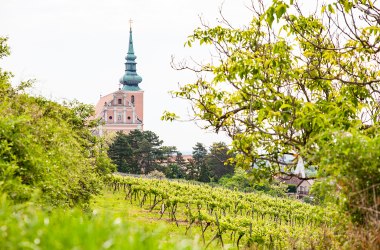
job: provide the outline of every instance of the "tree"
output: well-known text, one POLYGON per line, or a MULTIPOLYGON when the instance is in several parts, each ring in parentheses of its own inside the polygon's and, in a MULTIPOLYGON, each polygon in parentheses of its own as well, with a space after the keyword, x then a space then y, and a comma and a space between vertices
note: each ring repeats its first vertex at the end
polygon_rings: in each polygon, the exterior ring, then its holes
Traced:
MULTIPOLYGON (((184 98, 191 102, 194 112, 194 116, 207 122, 206 128, 212 129, 216 132, 225 131, 232 139, 232 149, 235 153, 234 159, 237 165, 246 168, 260 166, 251 170, 262 178, 270 178, 278 173, 290 174, 296 163, 287 161, 285 155, 297 153, 302 155, 306 163, 313 164, 309 155, 315 149, 306 146, 311 140, 316 146, 315 136, 327 130, 335 130, 366 129, 370 120, 372 128, 377 122, 378 96, 378 65, 375 54, 367 53, 360 41, 355 41, 347 35, 344 40, 335 38, 341 34, 334 34, 334 28, 325 25, 322 18, 315 15, 303 16, 295 4, 291 6, 281 1, 276 1, 267 9, 261 1, 257 4, 253 4, 252 21, 242 28, 234 28, 226 20, 220 25, 213 27, 206 25, 195 30, 186 43, 189 47, 196 42, 213 48, 216 54, 212 62, 193 68, 183 63, 173 65, 177 70, 194 70, 198 77, 194 83, 180 85, 179 90, 171 92, 175 97, 184 98), (274 23, 275 19, 284 21, 279 30, 274 23)), ((175 118, 174 114, 167 112, 163 118, 169 120, 175 118)), ((367 32, 376 32, 372 29, 367 32)))
POLYGON ((183 157, 181 152, 177 151, 176 154, 175 160, 176 164, 180 166, 182 168, 184 168, 186 164, 186 163, 183 157))
POLYGON ((115 137, 109 148, 108 154, 113 161, 117 166, 119 171, 136 174, 145 174, 150 172, 159 167, 158 162, 161 158, 163 153, 161 149, 161 146, 163 142, 154 132, 150 131, 133 130, 127 135, 121 132, 118 132, 115 137))
POLYGON ((203 144, 198 142, 193 148, 192 156, 193 160, 192 163, 192 167, 194 168, 196 175, 194 174, 197 179, 202 182, 209 182, 210 180, 210 172, 208 167, 206 163, 207 150, 203 144))
POLYGON ((213 179, 213 180, 218 181, 222 176, 227 175, 232 175, 234 172, 234 168, 230 163, 229 165, 228 160, 232 156, 228 154, 228 150, 229 150, 227 146, 224 142, 216 142, 211 145, 206 160, 206 164, 208 167, 210 171, 210 177, 214 178, 213 179))
POLYGON ((142 139, 139 143, 139 146, 134 151, 136 159, 141 170, 141 173, 148 173, 156 169, 158 165, 158 161, 159 157, 161 154, 160 146, 162 145, 163 141, 159 139, 159 138, 154 132, 150 131, 143 131, 142 134, 142 139))
MULTIPOLYGON (((286 155, 297 153, 303 158, 307 165, 318 165, 318 173, 329 173, 324 178, 336 185, 347 180, 340 174, 346 167, 334 164, 335 171, 330 171, 330 165, 319 152, 334 152, 334 144, 325 143, 338 141, 341 136, 352 135, 356 137, 367 136, 374 139, 378 136, 380 103, 380 67, 378 54, 380 50, 380 8, 378 3, 366 0, 337 0, 317 5, 315 11, 305 14, 296 1, 275 0, 266 8, 262 1, 252 2, 252 21, 244 27, 234 28, 222 15, 222 23, 214 27, 207 25, 196 29, 186 43, 189 47, 196 42, 213 48, 216 55, 210 63, 193 67, 183 63, 172 65, 180 70, 190 69, 197 73, 197 78, 193 83, 181 85, 177 91, 172 91, 173 95, 190 101, 194 111, 194 116, 207 122, 206 128, 212 128, 215 132, 224 131, 233 139, 232 143, 236 164, 245 168, 250 168, 254 176, 261 178, 271 178, 279 173, 291 175, 296 163, 288 161, 286 155)), ((362 172, 353 172, 350 184, 360 191, 379 184, 365 181, 374 174, 368 169, 362 172)), ((169 120, 176 119, 175 113, 165 112, 163 118, 169 120)), ((341 156, 334 155, 333 158, 325 157, 333 162, 339 161, 341 156)), ((349 166, 355 166, 355 159, 347 158, 349 166)), ((348 189, 341 189, 343 196, 350 196, 348 189)))
POLYGON ((165 174, 167 178, 176 179, 181 179, 185 177, 185 174, 182 167, 175 163, 170 163, 166 166, 165 170, 165 174))
POLYGON ((128 143, 128 139, 127 135, 119 131, 118 131, 114 139, 113 143, 109 146, 108 153, 108 154, 110 158, 117 167, 117 171, 126 173, 128 172, 132 172, 133 170, 129 164, 130 164, 132 153, 132 149, 130 145, 128 143))
POLYGON ((188 167, 192 165, 185 161, 185 159, 183 157, 181 152, 177 151, 176 154, 175 160, 175 164, 174 165, 178 166, 178 172, 182 174, 180 175, 183 176, 178 178, 183 178, 190 179, 188 175, 190 168, 188 167))
POLYGON ((174 146, 161 146, 160 149, 160 153, 159 158, 161 162, 163 161, 167 161, 172 159, 173 155, 177 154, 177 148, 174 146))

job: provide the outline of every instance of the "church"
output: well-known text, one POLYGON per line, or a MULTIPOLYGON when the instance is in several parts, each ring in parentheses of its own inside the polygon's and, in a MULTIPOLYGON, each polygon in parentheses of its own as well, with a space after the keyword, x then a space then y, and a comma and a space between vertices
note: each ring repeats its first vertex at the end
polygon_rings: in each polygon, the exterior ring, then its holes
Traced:
POLYGON ((136 71, 136 57, 134 53, 132 34, 132 28, 130 28, 129 42, 129 46, 125 64, 125 73, 120 79, 121 87, 116 91, 107 95, 102 96, 95 107, 95 119, 100 119, 100 125, 97 132, 98 135, 102 135, 114 132, 121 131, 128 133, 133 130, 143 130, 143 98, 144 92, 140 89, 139 85, 142 81, 142 77, 139 76, 136 71))

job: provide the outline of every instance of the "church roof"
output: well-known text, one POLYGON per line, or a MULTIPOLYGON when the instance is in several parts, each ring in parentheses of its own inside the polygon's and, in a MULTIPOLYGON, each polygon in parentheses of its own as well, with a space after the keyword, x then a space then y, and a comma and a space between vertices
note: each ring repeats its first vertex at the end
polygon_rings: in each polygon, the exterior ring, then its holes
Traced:
POLYGON ((122 90, 129 91, 139 91, 142 90, 138 87, 140 86, 128 85, 123 85, 122 90))
POLYGON ((114 96, 114 93, 110 93, 110 94, 103 96, 102 96, 98 102, 95 107, 95 111, 96 117, 94 118, 98 118, 98 117, 101 113, 104 107, 104 104, 109 102, 113 100, 114 96))
POLYGON ((301 179, 295 176, 292 176, 290 179, 285 177, 279 177, 278 179, 283 182, 289 185, 294 185, 298 187, 299 186, 304 182, 308 182, 311 186, 314 182, 314 180, 310 179, 307 180, 301 179))

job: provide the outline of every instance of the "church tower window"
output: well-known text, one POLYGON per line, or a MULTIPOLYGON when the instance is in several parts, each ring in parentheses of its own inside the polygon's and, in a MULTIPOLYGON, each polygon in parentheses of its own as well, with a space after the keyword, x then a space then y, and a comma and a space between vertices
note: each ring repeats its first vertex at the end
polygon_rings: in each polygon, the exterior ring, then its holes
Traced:
POLYGON ((135 100, 134 94, 133 96, 132 94, 131 99, 132 104, 134 104, 135 100))
POLYGON ((122 104, 122 99, 118 99, 118 104, 122 104))

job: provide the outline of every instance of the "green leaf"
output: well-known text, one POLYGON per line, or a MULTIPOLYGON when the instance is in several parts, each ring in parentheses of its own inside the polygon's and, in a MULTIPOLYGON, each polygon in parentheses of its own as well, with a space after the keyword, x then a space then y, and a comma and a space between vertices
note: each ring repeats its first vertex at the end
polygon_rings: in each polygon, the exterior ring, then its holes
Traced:
POLYGON ((260 109, 258 113, 258 115, 257 119, 260 124, 266 117, 267 113, 267 111, 265 109, 260 109))
POLYGON ((276 12, 277 20, 279 20, 283 15, 285 13, 288 6, 285 4, 280 4, 280 5, 276 7, 276 12))
POLYGON ((269 26, 271 27, 274 20, 274 11, 275 13, 274 7, 270 7, 270 9, 269 7, 266 13, 266 20, 269 26))
POLYGON ((333 8, 332 4, 329 4, 328 7, 329 12, 333 14, 335 13, 334 6, 333 8))
POLYGON ((326 10, 326 5, 323 5, 321 9, 321 13, 324 13, 326 10))
POLYGON ((285 104, 282 104, 280 108, 281 110, 287 108, 291 108, 292 106, 292 105, 284 103, 285 104))

